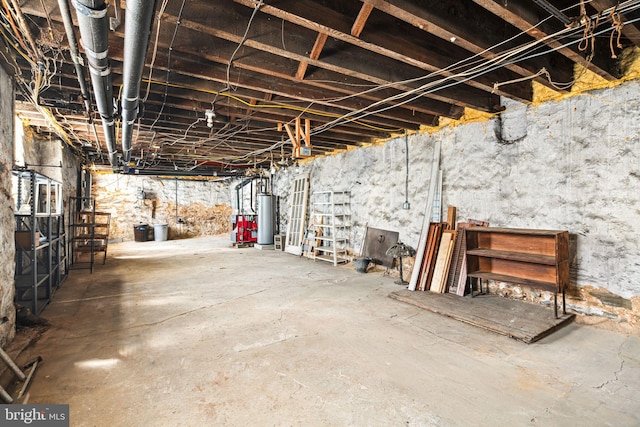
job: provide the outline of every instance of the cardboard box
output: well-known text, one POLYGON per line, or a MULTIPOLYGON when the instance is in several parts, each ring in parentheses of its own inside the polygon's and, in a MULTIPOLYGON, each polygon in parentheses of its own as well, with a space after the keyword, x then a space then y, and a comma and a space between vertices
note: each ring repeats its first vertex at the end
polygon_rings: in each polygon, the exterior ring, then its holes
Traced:
MULTIPOLYGON (((31 249, 33 245, 31 241, 31 231, 15 231, 15 237, 16 247, 24 249, 31 249)), ((35 236, 36 242, 39 242, 40 237, 40 233, 36 230, 35 236)))

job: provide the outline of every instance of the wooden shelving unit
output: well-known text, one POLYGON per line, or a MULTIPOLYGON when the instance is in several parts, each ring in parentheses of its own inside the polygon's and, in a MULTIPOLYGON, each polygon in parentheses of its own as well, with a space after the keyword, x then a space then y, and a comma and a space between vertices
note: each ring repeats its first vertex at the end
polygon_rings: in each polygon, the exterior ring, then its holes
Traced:
POLYGON ((316 243, 314 249, 315 254, 314 259, 330 262, 335 265, 342 263, 349 262, 346 252, 346 246, 348 239, 348 230, 350 226, 351 215, 350 208, 350 192, 346 191, 321 191, 312 193, 312 207, 310 228, 313 228, 315 232, 313 238, 316 243))
POLYGON ((562 304, 563 314, 566 314, 565 297, 565 289, 569 283, 569 235, 568 231, 477 227, 473 227, 466 230, 468 277, 477 279, 481 286, 482 280, 490 280, 518 284, 553 292, 554 296, 554 315, 558 317, 558 293, 562 293, 562 304))
POLYGON ((95 204, 93 198, 82 198, 72 197, 70 205, 79 209, 75 213, 71 215, 72 221, 70 225, 73 232, 71 240, 71 252, 72 268, 77 269, 89 269, 92 273, 97 254, 102 254, 102 265, 106 262, 111 214, 106 212, 101 212, 95 211, 95 204))

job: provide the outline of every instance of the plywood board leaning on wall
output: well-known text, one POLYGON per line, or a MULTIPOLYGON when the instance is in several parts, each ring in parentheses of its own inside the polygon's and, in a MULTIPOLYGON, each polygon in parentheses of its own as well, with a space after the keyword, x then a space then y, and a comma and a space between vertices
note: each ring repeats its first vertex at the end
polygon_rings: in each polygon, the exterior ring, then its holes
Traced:
POLYGON ((446 285, 449 268, 451 264, 451 260, 456 238, 456 230, 445 230, 443 233, 440 244, 432 281, 430 289, 432 292, 441 293, 445 292, 446 285))
POLYGON ((427 199, 427 203, 423 219, 420 237, 418 245, 412 273, 408 289, 414 291, 418 282, 420 271, 419 266, 422 264, 425 252, 428 234, 428 227, 430 223, 430 219, 432 212, 433 203, 439 171, 441 148, 441 143, 439 140, 435 142, 433 158, 431 166, 431 175, 429 187, 429 194, 427 199))

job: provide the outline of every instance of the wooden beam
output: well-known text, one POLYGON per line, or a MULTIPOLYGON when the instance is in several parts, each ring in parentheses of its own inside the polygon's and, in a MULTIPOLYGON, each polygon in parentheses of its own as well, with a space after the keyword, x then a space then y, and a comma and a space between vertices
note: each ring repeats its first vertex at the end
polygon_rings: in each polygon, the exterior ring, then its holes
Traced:
MULTIPOLYGON (((325 33, 319 33, 315 41, 314 45, 310 54, 310 58, 314 60, 319 59, 320 55, 325 44, 327 40, 328 35, 325 33)), ((299 80, 303 80, 309 63, 305 61, 301 61, 298 70, 295 77, 299 80)))
POLYGON ((535 39, 542 41, 576 63, 591 71, 607 80, 611 81, 620 77, 618 72, 615 71, 615 64, 611 59, 606 57, 607 52, 603 53, 601 49, 597 49, 594 56, 591 60, 587 59, 583 54, 571 47, 563 46, 563 43, 550 36, 557 32, 557 27, 552 29, 550 21, 541 22, 538 17, 531 9, 532 2, 527 1, 526 3, 521 0, 512 0, 507 3, 497 0, 472 0, 477 4, 483 7, 535 39))
POLYGON ((369 17, 373 9, 372 5, 364 3, 361 8, 359 13, 351 29, 350 34, 355 37, 359 37, 362 32, 369 17))
MULTIPOLYGON (((321 25, 316 22, 325 12, 326 7, 320 14, 316 9, 320 7, 315 3, 314 10, 316 21, 307 18, 299 17, 270 5, 265 4, 260 7, 261 12, 254 21, 256 26, 258 21, 262 30, 257 34, 252 34, 243 45, 299 61, 307 59, 296 52, 304 51, 304 47, 295 47, 289 42, 286 51, 280 47, 280 38, 269 37, 269 33, 275 34, 275 29, 269 32, 265 29, 274 26, 265 18, 259 21, 260 14, 270 15, 296 23, 300 31, 300 36, 304 38, 303 29, 329 33, 331 37, 348 44, 335 43, 333 54, 325 57, 322 61, 309 59, 309 64, 348 76, 354 77, 380 85, 390 85, 403 91, 418 89, 430 80, 419 78, 424 76, 424 70, 453 77, 453 71, 442 71, 452 63, 444 56, 435 53, 428 58, 443 62, 444 67, 416 60, 407 55, 400 55, 393 51, 373 43, 369 43, 326 25, 321 25), (398 63, 399 56, 413 64, 398 63), (372 50, 378 55, 371 55, 372 50), (419 68, 418 63, 424 64, 419 68)), ((474 81, 469 81, 463 84, 426 92, 423 96, 464 107, 470 107, 481 111, 494 112, 493 106, 486 94, 493 91, 493 84, 482 89, 474 86, 474 81)), ((182 18, 182 26, 196 28, 200 31, 216 33, 216 37, 232 39, 237 42, 242 39, 241 35, 228 32, 222 28, 230 18, 218 17, 216 29, 211 28, 211 23, 203 23, 190 21, 197 18, 194 13, 182 18)), ((233 0, 249 7, 254 7, 252 0, 233 0)), ((168 19, 176 22, 177 18, 164 14, 168 19)), ((228 13, 226 8, 218 12, 222 14, 228 13)), ((291 2, 297 5, 301 1, 291 2)))
MULTIPOLYGON (((474 54, 486 59, 494 59, 498 55, 491 47, 500 44, 503 51, 517 47, 516 32, 511 26, 506 26, 498 18, 470 2, 457 2, 453 4, 442 2, 432 2, 427 9, 406 0, 360 0, 364 3, 369 4, 381 11, 443 40, 448 44, 458 46, 474 54), (512 37, 514 41, 509 42, 512 37), (455 15, 455 19, 450 18, 455 15)), ((533 77, 543 68, 547 69, 556 81, 568 81, 572 79, 573 73, 572 63, 568 59, 557 53, 552 52, 533 61, 524 61, 513 64, 508 64, 504 67, 524 77, 533 77)), ((552 89, 557 90, 546 78, 536 77, 536 81, 552 89)))
POLYGON ((257 100, 255 98, 251 98, 249 101, 249 105, 252 107, 248 107, 246 110, 246 115, 250 115, 251 114, 253 110, 252 106, 254 106, 257 104, 257 100))
POLYGON ((284 126, 293 146, 293 154, 295 158, 299 157, 300 153, 300 151, 299 136, 295 135, 288 124, 285 123, 284 126))
MULTIPOLYGON (((635 46, 640 46, 640 31, 637 23, 630 24, 625 22, 629 20, 625 16, 621 16, 620 18, 622 26, 621 29, 622 34, 632 42, 635 46)), ((599 12, 603 12, 608 9, 616 7, 619 3, 617 0, 591 0, 590 4, 599 12)))
POLYGON ((309 119, 305 119, 305 130, 303 134, 302 134, 305 141, 305 145, 310 148, 312 147, 311 142, 311 136, 310 121, 309 119))
POLYGON ((295 121, 295 130, 296 144, 299 148, 301 145, 301 118, 298 116, 295 121))
MULTIPOLYGON (((390 88, 382 89, 370 94, 358 94, 358 88, 367 85, 366 81, 323 69, 313 69, 314 79, 301 86, 286 64, 294 62, 262 51, 254 51, 235 60, 233 65, 235 69, 243 70, 234 78, 234 85, 261 91, 256 97, 268 96, 272 93, 281 96, 334 106, 338 104, 354 104, 349 109, 362 109, 372 102, 376 102, 382 99, 396 97, 401 94, 400 90, 390 88), (340 102, 327 101, 326 98, 339 98, 343 95, 359 95, 340 102)), ((172 52, 171 72, 206 80, 220 82, 226 84, 228 59, 237 46, 236 43, 212 37, 185 27, 181 29, 181 37, 175 39, 172 52), (197 49, 193 46, 216 46, 215 50, 197 49)), ((438 124, 436 116, 443 116, 458 119, 463 113, 462 108, 422 97, 400 105, 400 101, 391 101, 386 104, 399 106, 378 113, 374 116, 430 125, 438 124)), ((165 76, 158 76, 159 81, 164 81, 166 77, 168 42, 162 41, 172 39, 172 30, 166 26, 162 26, 154 70, 164 70, 165 76)), ((124 33, 110 33, 110 59, 122 62, 123 54, 122 44, 124 33)), ((52 23, 60 32, 64 32, 58 16, 52 15, 52 23)))
MULTIPOLYGON (((432 43, 418 44, 401 36, 387 33, 375 32, 367 33, 366 40, 355 37, 348 33, 352 25, 343 23, 345 17, 330 9, 306 0, 298 0, 287 4, 263 5, 260 9, 262 13, 286 20, 306 29, 325 32, 338 42, 332 40, 331 45, 333 54, 314 65, 380 84, 392 84, 399 89, 413 90, 446 77, 461 81, 459 85, 427 92, 425 96, 442 101, 487 112, 494 112, 493 106, 486 94, 495 92, 522 102, 532 101, 532 91, 529 84, 518 82, 495 89, 494 82, 518 80, 522 76, 505 69, 497 69, 485 75, 479 75, 474 79, 463 78, 449 68, 454 63, 468 59, 469 54, 455 45, 432 46, 432 43), (432 73, 432 77, 411 81, 420 75, 424 76, 425 72, 432 73), (345 32, 342 28, 348 25, 349 29, 345 32), (447 52, 447 56, 440 53, 447 52)), ((234 2, 250 6, 253 0, 234 0, 234 2)))

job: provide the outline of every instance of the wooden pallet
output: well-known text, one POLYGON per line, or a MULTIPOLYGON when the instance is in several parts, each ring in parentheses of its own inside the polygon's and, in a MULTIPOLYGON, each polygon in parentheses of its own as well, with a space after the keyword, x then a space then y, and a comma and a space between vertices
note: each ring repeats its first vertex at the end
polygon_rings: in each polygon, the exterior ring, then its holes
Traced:
POLYGON ((451 294, 438 294, 430 292, 413 292, 405 290, 392 292, 388 297, 406 303, 500 334, 508 336, 526 343, 532 343, 550 334, 571 322, 574 318, 575 314, 565 314, 555 319, 553 310, 539 304, 513 300, 495 295, 482 295, 474 297, 461 297, 451 294))

